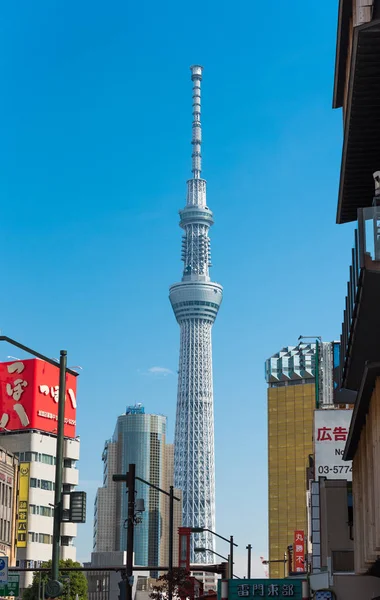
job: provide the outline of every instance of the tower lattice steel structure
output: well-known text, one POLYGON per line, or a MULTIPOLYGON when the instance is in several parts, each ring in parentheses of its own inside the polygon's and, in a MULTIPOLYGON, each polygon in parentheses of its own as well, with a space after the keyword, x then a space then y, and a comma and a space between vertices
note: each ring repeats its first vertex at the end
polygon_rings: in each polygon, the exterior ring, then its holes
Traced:
MULTIPOLYGON (((211 265, 209 229, 213 223, 213 215, 206 203, 206 181, 201 178, 201 94, 202 66, 191 66, 191 78, 193 82, 192 165, 193 177, 187 183, 187 200, 185 208, 180 211, 180 225, 184 232, 182 240, 182 258, 184 265, 182 281, 170 287, 170 301, 180 328, 180 350, 175 440, 175 486, 183 490, 183 525, 191 527, 202 527, 215 530, 215 485, 212 353, 211 331, 222 300, 223 286, 210 281, 209 270, 211 265)), ((214 550, 214 537, 209 532, 196 534, 194 541, 196 546, 214 550)), ((212 563, 215 559, 210 552, 194 555, 192 548, 191 562, 212 563)))

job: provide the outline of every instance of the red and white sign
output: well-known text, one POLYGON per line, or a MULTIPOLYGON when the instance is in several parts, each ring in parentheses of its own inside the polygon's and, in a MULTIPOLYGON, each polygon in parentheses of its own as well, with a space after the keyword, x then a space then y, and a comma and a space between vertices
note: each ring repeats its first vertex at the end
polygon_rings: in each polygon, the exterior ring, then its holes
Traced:
MULTIPOLYGON (((59 378, 59 365, 55 366, 38 359, 29 359, 25 360, 16 360, 12 362, 0 363, 0 429, 15 431, 30 429, 36 429, 51 433, 57 433, 59 378)), ((75 437, 76 419, 76 376, 66 373, 66 391, 64 436, 69 437, 75 437)))
POLYGON ((294 572, 305 572, 305 542, 304 531, 300 530, 294 531, 293 557, 294 555, 294 572))
POLYGON ((344 479, 350 481, 352 480, 352 461, 343 461, 343 455, 350 427, 350 423, 352 415, 352 410, 348 409, 321 409, 314 412, 314 443, 315 465, 315 479, 322 477, 329 479, 344 479))

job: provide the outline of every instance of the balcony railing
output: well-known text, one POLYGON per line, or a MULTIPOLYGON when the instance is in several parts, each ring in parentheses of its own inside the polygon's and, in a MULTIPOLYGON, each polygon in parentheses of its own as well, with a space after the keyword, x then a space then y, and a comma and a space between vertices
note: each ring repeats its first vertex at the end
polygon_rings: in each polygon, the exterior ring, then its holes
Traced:
MULTIPOLYGON (((353 344, 355 337, 359 309, 362 297, 365 272, 380 273, 380 206, 375 206, 358 210, 358 227, 355 231, 355 240, 352 252, 352 263, 350 267, 350 275, 347 287, 347 292, 342 328, 340 352, 341 378, 340 384, 346 388, 348 371, 353 358, 353 344)), ((361 326, 365 325, 370 328, 373 315, 364 313, 360 315, 361 326)), ((372 356, 363 357, 363 369, 365 360, 374 359, 372 356)), ((380 314, 380 304, 378 299, 378 310, 380 314)), ((352 385, 347 385, 348 388, 353 389, 352 385)), ((379 340, 379 356, 380 354, 380 338, 379 340)), ((367 287, 372 284, 367 283, 367 287)))

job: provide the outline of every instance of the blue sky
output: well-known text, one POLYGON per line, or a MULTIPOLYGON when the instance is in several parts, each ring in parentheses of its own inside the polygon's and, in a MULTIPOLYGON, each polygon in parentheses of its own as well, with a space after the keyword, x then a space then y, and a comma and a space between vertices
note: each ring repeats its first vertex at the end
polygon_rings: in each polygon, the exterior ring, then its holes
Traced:
MULTIPOLYGON (((142 402, 148 411, 166 414, 172 440, 176 397, 176 376, 148 372, 154 366, 177 372, 179 333, 168 299, 168 287, 181 277, 179 211, 185 204, 186 179, 190 176, 191 98, 190 64, 199 63, 205 66, 203 87, 204 175, 208 181, 208 204, 216 215, 212 235, 213 278, 224 285, 224 301, 213 332, 216 436, 217 531, 224 535, 234 534, 239 545, 237 559, 241 561, 249 542, 256 557, 267 553, 267 495, 265 359, 285 345, 296 343, 299 334, 321 335, 326 341, 339 338, 353 227, 334 225, 342 136, 342 113, 331 109, 336 27, 337 2, 322 3, 294 0, 290 11, 281 0, 271 2, 207 0, 200 4, 170 0, 130 2, 23 0, 3 4, 0 10, 1 133, 0 160, 2 291, 0 298, 0 331, 53 356, 67 347, 70 365, 83 365, 78 388, 78 428, 82 445, 80 467, 81 487, 89 492, 88 524, 79 528, 78 558, 88 559, 92 542, 92 501, 102 474, 101 454, 104 440, 111 436, 117 416, 131 403, 142 402)), ((5 359, 9 349, 3 348, 0 359, 5 359)))

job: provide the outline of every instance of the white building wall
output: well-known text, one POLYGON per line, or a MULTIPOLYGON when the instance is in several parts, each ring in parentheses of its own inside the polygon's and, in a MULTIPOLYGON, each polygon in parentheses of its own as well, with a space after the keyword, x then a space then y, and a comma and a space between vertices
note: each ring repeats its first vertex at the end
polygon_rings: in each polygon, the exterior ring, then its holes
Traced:
MULTIPOLYGON (((17 548, 16 565, 32 568, 52 558, 53 511, 54 499, 55 465, 56 449, 56 437, 42 432, 29 432, 2 435, 2 442, 3 446, 20 457, 20 462, 30 462, 30 475, 28 523, 28 539, 26 548, 17 548), (25 453, 36 453, 31 456, 25 453), (48 464, 50 460, 54 464, 48 464), (53 457, 53 461, 48 457, 53 457)), ((69 523, 63 523, 61 530, 61 541, 65 541, 61 548, 61 558, 76 560, 76 549, 74 544, 77 533, 77 525, 69 523)), ((78 483, 79 475, 75 462, 69 463, 71 467, 65 467, 63 478, 64 492, 72 491, 78 483)), ((78 460, 80 444, 78 439, 65 440, 64 447, 64 459, 78 460)), ((29 587, 32 581, 32 573, 26 573, 20 576, 20 588, 29 587)), ((68 508, 68 498, 64 498, 64 507, 68 508)))

